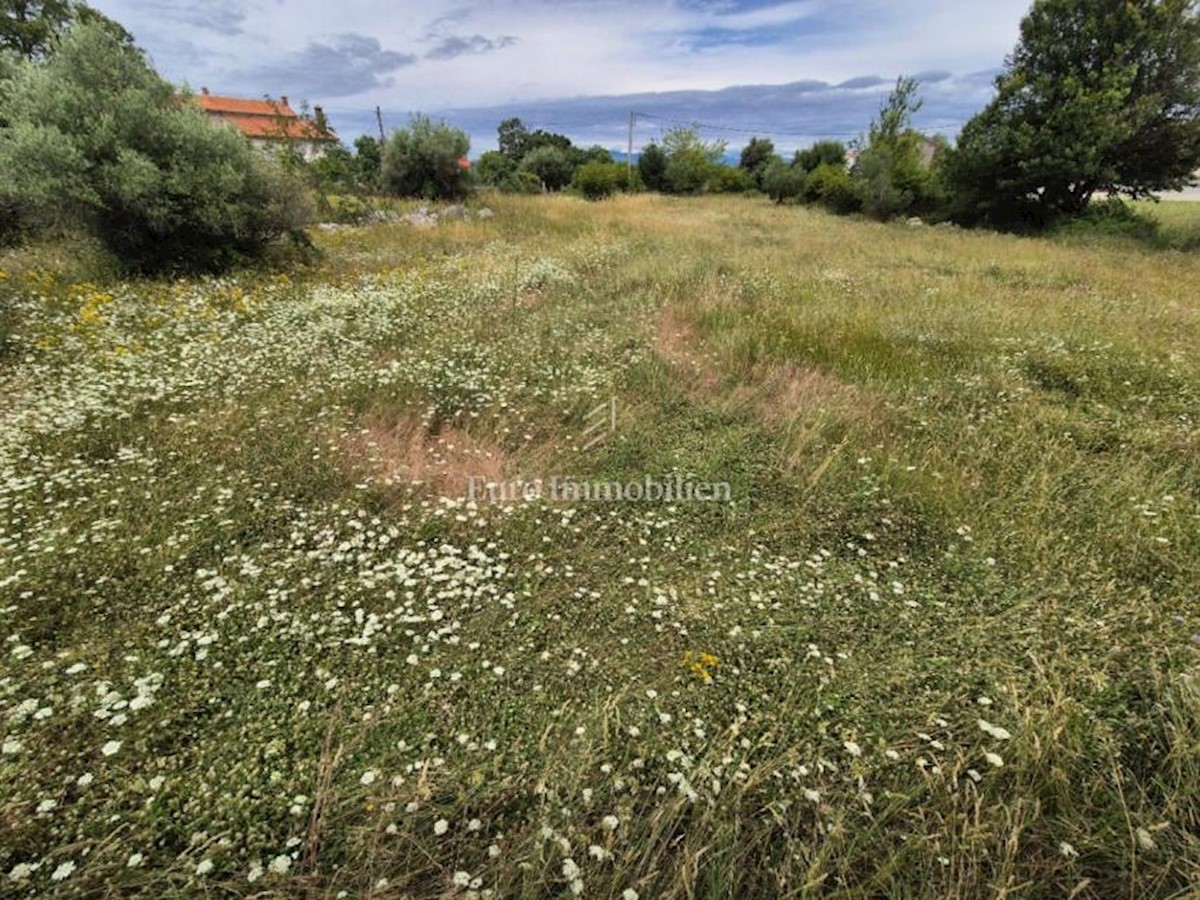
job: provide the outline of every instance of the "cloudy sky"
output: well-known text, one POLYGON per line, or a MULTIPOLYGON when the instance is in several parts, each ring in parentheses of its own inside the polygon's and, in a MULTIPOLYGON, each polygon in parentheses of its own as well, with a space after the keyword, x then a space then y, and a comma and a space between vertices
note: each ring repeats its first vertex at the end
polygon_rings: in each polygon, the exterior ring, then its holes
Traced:
POLYGON ((924 129, 951 134, 990 97, 991 79, 1011 49, 1028 0, 856 0, 547 0, 239 0, 92 0, 95 6, 131 30, 166 78, 218 93, 280 96, 322 105, 344 139, 374 128, 374 107, 382 107, 387 127, 402 124, 411 111, 431 111, 472 132, 475 153, 494 145, 495 125, 508 114, 520 115, 528 125, 564 131, 580 142, 623 147, 630 111, 639 112, 638 144, 652 139, 674 120, 703 123, 706 134, 740 145, 753 132, 773 137, 781 147, 801 146, 819 137, 850 138, 863 129, 898 74, 920 74, 927 104, 917 123, 924 129))

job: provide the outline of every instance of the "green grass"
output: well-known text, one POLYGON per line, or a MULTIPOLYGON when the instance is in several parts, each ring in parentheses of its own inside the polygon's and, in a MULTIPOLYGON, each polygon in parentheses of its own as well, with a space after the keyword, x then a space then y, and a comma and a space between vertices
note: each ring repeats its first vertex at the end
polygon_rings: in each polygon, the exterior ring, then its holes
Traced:
MULTIPOLYGON (((14 338, 0 368, 0 738, 0 885, 11 895, 136 895, 612 897, 1186 897, 1200 880, 1200 523, 1198 256, 1115 238, 1035 239, 861 222, 755 200, 634 197, 594 205, 566 198, 495 198, 496 219, 323 233, 316 267, 185 283, 117 282, 58 247, 0 258, 14 338), (571 477, 624 482, 671 473, 731 485, 733 503, 465 503, 466 477, 571 477), (585 452, 588 411, 616 397, 618 430, 585 452)), ((1180 234, 1195 222, 1171 209, 1166 227, 1180 234)))

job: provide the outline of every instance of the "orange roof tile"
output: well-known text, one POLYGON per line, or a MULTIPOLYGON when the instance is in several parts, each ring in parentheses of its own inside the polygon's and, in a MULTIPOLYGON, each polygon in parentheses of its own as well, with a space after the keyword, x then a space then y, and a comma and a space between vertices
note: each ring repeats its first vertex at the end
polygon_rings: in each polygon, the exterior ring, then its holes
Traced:
POLYGON ((336 142, 338 138, 331 128, 325 133, 318 132, 313 121, 300 118, 291 108, 286 97, 275 100, 269 98, 257 100, 215 95, 205 90, 195 97, 199 105, 211 116, 222 120, 237 128, 248 137, 257 139, 327 141, 336 142))

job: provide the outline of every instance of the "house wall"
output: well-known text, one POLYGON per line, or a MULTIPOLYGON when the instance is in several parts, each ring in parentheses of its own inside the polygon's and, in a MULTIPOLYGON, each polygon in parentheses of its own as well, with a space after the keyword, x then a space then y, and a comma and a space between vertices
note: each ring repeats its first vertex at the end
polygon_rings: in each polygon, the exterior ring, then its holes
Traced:
POLYGON ((285 141, 250 138, 251 143, 258 149, 265 153, 272 154, 276 153, 286 146, 294 150, 305 160, 310 162, 323 157, 331 146, 331 142, 309 141, 285 141))

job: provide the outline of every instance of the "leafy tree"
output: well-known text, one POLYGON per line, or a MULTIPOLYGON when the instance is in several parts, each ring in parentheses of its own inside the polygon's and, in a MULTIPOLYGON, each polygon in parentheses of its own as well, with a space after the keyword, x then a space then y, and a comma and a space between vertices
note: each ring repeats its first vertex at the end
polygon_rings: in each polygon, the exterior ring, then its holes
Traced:
POLYGON ((854 179, 843 164, 821 163, 805 180, 801 195, 805 203, 820 205, 832 212, 844 215, 856 212, 862 207, 854 179))
POLYGON ((911 128, 911 121, 922 105, 918 95, 919 86, 915 78, 901 77, 870 126, 866 148, 859 155, 852 174, 863 211, 882 221, 898 215, 931 211, 936 204, 937 192, 934 174, 922 159, 921 150, 924 138, 911 128))
POLYGON ((40 64, 25 63, 7 86, 7 127, 0 130, 0 209, 15 209, 30 222, 60 221, 85 225, 131 270, 145 271, 218 269, 259 253, 276 237, 289 232, 296 234, 309 216, 306 192, 232 128, 214 128, 199 107, 181 102, 174 89, 150 68, 143 55, 103 21, 77 22, 59 39, 56 51, 40 64))
POLYGON ((369 192, 379 189, 382 169, 382 146, 380 141, 369 135, 361 135, 354 141, 355 155, 355 179, 358 185, 369 192))
POLYGON ((795 154, 794 163, 807 173, 812 173, 822 165, 845 165, 847 154, 847 147, 839 141, 828 140, 818 142, 808 149, 799 151, 795 154))
POLYGON ((721 161, 727 148, 726 141, 705 142, 697 127, 680 127, 668 130, 662 139, 667 160, 665 175, 667 187, 671 192, 683 194, 699 193, 717 176, 721 161))
POLYGON ((28 59, 38 59, 47 55, 55 38, 63 31, 74 16, 73 4, 67 0, 0 0, 0 49, 9 49, 28 59))
POLYGON ((512 117, 502 121, 498 127, 498 136, 499 152, 518 163, 528 151, 529 132, 520 118, 512 117))
POLYGON ((641 181, 648 190, 659 192, 664 192, 667 188, 666 173, 667 159, 665 153, 659 145, 652 142, 644 148, 638 160, 637 168, 641 181))
POLYGON ((750 174, 739 167, 717 165, 707 184, 708 189, 716 193, 744 193, 757 190, 759 186, 750 174))
POLYGON ((318 187, 323 191, 342 192, 353 191, 357 186, 356 160, 353 154, 341 144, 336 144, 327 149, 324 155, 309 164, 309 168, 318 187))
POLYGON ((491 187, 502 188, 516 172, 518 168, 518 162, 500 151, 489 151, 482 154, 477 161, 475 166, 476 176, 481 183, 491 187))
POLYGON ((762 189, 767 192, 768 196, 778 204, 783 204, 785 201, 799 196, 805 184, 805 173, 799 166, 787 164, 776 155, 764 169, 762 180, 762 189))
POLYGON ((426 115, 414 114, 406 128, 396 129, 383 148, 382 158, 381 185, 386 192, 401 196, 429 199, 461 199, 469 188, 469 170, 460 162, 468 155, 470 144, 467 134, 442 122, 435 123, 426 115))
POLYGON ((566 152, 557 146, 543 146, 531 151, 522 161, 521 169, 534 175, 540 180, 545 190, 553 192, 560 190, 569 184, 574 174, 575 168, 566 152))
POLYGON ((1044 225, 1059 217, 1080 215, 1096 193, 1122 194, 1136 198, 1184 186, 1200 162, 1200 13, 1194 0, 1037 0, 1021 24, 1019 42, 997 82, 997 97, 963 128, 957 150, 946 159, 946 175, 955 192, 959 218, 966 221, 986 220, 1000 225, 1044 225))
POLYGON ((611 151, 597 144, 587 148, 572 148, 570 156, 574 165, 581 166, 591 162, 610 163, 614 162, 611 151))
POLYGON ((739 168, 747 173, 753 181, 756 187, 762 188, 764 173, 775 157, 775 147, 771 140, 752 137, 749 143, 742 149, 740 159, 739 168))

